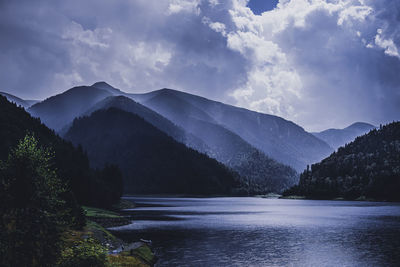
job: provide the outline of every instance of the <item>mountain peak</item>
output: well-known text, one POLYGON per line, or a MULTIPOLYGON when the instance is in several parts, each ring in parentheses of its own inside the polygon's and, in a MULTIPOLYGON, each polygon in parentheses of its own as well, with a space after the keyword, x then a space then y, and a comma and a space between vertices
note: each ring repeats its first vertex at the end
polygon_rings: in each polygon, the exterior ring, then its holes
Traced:
POLYGON ((120 91, 121 90, 115 88, 106 82, 102 81, 100 81, 95 83, 90 87, 92 87, 100 89, 105 90, 115 95, 121 94, 125 94, 124 92, 120 91))
POLYGON ((97 82, 90 86, 95 87, 101 89, 115 89, 115 88, 111 86, 111 85, 104 81, 101 81, 97 82))
POLYGON ((346 129, 372 129, 377 127, 373 125, 368 123, 362 122, 356 122, 345 128, 346 129))

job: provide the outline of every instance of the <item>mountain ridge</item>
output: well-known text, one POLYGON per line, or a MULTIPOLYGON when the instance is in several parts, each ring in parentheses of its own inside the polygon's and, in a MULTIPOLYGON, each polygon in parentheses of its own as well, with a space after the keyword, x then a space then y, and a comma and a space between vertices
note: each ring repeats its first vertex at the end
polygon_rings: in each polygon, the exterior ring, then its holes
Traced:
MULTIPOLYGON (((149 102, 156 97, 169 96, 173 95, 176 98, 190 104, 212 118, 208 120, 203 116, 203 120, 218 124, 232 131, 237 134, 247 142, 259 149, 271 157, 278 161, 296 168, 298 170, 302 170, 308 164, 317 161, 330 154, 333 150, 328 144, 307 132, 301 126, 277 116, 257 112, 237 107, 187 93, 171 89, 162 89, 143 94, 137 94, 130 96, 153 109, 157 109, 157 105, 149 105, 149 102), (302 144, 292 140, 295 138, 302 140, 302 144), (305 151, 302 150, 306 147, 305 151)), ((178 124, 183 121, 176 120, 165 113, 168 119, 178 124)), ((175 109, 180 104, 174 104, 175 109)), ((165 107, 163 112, 159 111, 159 113, 166 112, 165 107)))
POLYGON ((25 100, 21 98, 11 94, 5 92, 1 92, 0 90, 0 95, 1 95, 7 98, 8 101, 15 103, 19 106, 21 106, 25 108, 26 109, 35 104, 39 102, 39 100, 25 100))
POLYGON ((332 148, 336 149, 352 141, 357 137, 367 133, 371 130, 377 127, 369 123, 361 122, 356 122, 342 129, 331 128, 320 132, 313 132, 312 134, 328 143, 332 148))
MULTIPOLYGON (((28 111, 33 115, 41 118, 43 122, 51 128, 64 134, 68 127, 62 130, 65 126, 70 124, 74 118, 82 115, 98 102, 108 97, 121 95, 132 99, 145 106, 148 101, 160 98, 158 105, 170 101, 168 109, 164 108, 164 113, 156 110, 155 104, 151 108, 148 102, 147 106, 181 128, 185 120, 189 121, 194 119, 218 125, 234 133, 248 143, 275 160, 293 167, 299 171, 303 170, 306 165, 317 161, 330 154, 333 150, 328 144, 309 133, 295 123, 273 115, 265 114, 226 104, 199 96, 166 88, 142 94, 136 94, 126 93, 113 87, 105 82, 98 82, 90 86, 75 87, 32 106, 28 111), (178 114, 181 121, 174 120, 174 116, 178 114), (85 93, 85 91, 92 91, 92 93, 85 93), (169 111, 171 116, 167 115, 169 111)), ((199 151, 212 155, 212 151, 199 151)), ((191 133, 194 137, 197 133, 191 133)))

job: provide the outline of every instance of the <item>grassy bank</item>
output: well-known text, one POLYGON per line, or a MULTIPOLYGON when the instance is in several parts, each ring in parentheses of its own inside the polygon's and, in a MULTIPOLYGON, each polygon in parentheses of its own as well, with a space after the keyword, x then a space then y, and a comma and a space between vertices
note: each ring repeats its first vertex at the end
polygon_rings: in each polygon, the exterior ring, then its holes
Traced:
POLYGON ((64 233, 63 238, 64 245, 61 258, 58 264, 60 266, 103 266, 112 267, 139 266, 144 267, 149 266, 153 266, 156 260, 155 256, 150 247, 146 244, 142 242, 136 242, 129 244, 117 238, 105 228, 128 224, 131 222, 121 215, 118 211, 121 207, 132 208, 132 204, 122 202, 112 210, 108 210, 85 206, 82 207, 86 216, 86 226, 80 230, 69 230, 64 233))

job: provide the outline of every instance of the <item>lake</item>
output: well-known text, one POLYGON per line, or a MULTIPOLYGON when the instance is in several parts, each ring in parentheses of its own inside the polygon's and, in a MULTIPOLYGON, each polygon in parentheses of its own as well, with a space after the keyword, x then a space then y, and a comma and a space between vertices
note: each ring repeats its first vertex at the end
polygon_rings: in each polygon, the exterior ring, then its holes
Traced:
POLYGON ((152 240, 152 245, 159 259, 157 266, 400 266, 400 203, 336 201, 268 199, 248 197, 222 198, 169 198, 147 197, 126 197, 142 206, 130 211, 134 219, 130 225, 114 228, 117 235, 131 241, 141 239, 152 240))

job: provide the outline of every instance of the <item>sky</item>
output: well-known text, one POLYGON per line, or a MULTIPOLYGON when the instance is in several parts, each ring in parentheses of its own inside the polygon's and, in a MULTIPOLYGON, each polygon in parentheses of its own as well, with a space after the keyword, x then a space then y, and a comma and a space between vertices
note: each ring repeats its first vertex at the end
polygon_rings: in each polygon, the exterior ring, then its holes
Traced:
POLYGON ((85 1, 37 0, 0 0, 0 90, 28 99, 43 99, 78 85, 89 85, 97 81, 104 81, 126 92, 146 92, 162 88, 173 88, 249 109, 279 116, 295 122, 311 132, 330 128, 343 128, 359 120, 377 125, 400 119, 400 0, 394 0, 264 0, 195 0, 90 0, 85 1))

